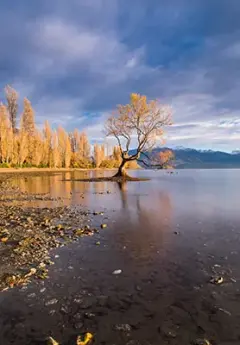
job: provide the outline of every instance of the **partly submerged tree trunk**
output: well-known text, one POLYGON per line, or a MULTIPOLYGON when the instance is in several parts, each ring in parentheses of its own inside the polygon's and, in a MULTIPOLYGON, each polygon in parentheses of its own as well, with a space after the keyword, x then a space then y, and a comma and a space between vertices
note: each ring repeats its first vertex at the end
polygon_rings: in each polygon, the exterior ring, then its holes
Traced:
POLYGON ((118 172, 113 176, 115 177, 119 177, 123 178, 123 179, 128 177, 127 173, 126 172, 125 166, 127 162, 127 160, 123 159, 118 169, 118 172))

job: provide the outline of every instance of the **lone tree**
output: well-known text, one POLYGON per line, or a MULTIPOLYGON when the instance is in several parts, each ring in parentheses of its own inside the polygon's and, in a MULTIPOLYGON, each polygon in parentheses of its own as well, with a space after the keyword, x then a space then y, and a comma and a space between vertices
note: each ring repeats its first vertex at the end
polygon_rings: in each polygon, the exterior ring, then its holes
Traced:
MULTIPOLYGON (((136 160, 140 161, 140 154, 146 155, 145 154, 153 149, 159 139, 161 139, 163 135, 163 128, 168 125, 172 125, 171 116, 171 110, 168 106, 160 104, 157 100, 148 101, 146 96, 133 93, 130 97, 130 103, 126 105, 118 105, 116 113, 108 119, 105 125, 106 136, 115 137, 119 146, 121 157, 121 162, 117 173, 114 177, 128 178, 125 168, 127 163, 136 160), (134 138, 137 142, 137 147, 133 154, 129 153, 131 142, 134 138)), ((142 162, 146 165, 145 161, 142 162)))

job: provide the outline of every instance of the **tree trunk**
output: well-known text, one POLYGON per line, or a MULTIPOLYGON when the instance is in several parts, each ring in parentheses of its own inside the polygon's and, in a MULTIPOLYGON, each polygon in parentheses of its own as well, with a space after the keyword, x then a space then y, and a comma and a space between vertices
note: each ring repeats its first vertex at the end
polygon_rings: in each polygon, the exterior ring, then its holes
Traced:
POLYGON ((125 166, 127 162, 127 160, 123 159, 118 169, 118 171, 116 175, 113 176, 116 177, 121 177, 123 178, 128 176, 125 169, 125 166))

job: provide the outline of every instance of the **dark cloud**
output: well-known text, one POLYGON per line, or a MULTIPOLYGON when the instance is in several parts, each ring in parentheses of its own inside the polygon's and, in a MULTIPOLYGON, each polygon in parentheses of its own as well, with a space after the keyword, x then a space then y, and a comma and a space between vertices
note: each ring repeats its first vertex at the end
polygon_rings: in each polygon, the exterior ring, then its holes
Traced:
POLYGON ((215 144, 227 149, 239 147, 239 116, 240 44, 240 4, 238 0, 133 0, 129 2, 118 0, 90 0, 86 1, 66 0, 33 2, 29 0, 23 0, 12 9, 12 4, 8 1, 0 5, 0 19, 3 30, 0 31, 1 50, 0 59, 0 88, 9 82, 19 89, 21 96, 28 96, 35 106, 39 121, 49 117, 54 124, 63 123, 70 128, 84 125, 95 139, 102 127, 105 116, 116 104, 128 102, 130 92, 137 92, 173 104, 175 125, 170 131, 174 142, 196 145, 211 145, 211 137, 215 139, 215 144), (209 135, 202 141, 207 130, 209 135), (219 134, 222 138, 221 146, 219 134))

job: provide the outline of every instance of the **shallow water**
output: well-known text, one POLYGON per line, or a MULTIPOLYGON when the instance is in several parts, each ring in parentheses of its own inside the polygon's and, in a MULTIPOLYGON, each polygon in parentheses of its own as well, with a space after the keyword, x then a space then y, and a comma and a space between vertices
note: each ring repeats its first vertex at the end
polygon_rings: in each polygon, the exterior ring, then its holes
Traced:
MULTIPOLYGON (((165 344, 181 345, 190 344, 198 338, 207 338, 214 345, 240 344, 240 254, 240 208, 239 204, 240 186, 240 170, 182 170, 169 174, 164 171, 140 171, 130 172, 134 176, 150 177, 150 181, 136 182, 128 182, 122 185, 115 182, 93 182, 63 181, 70 179, 86 178, 97 175, 102 176, 103 172, 83 172, 63 173, 33 177, 29 175, 13 179, 13 184, 30 193, 48 193, 55 198, 61 196, 62 200, 42 201, 33 201, 30 205, 53 207, 60 203, 78 208, 85 208, 95 211, 104 211, 102 222, 107 223, 108 227, 95 237, 81 239, 78 243, 72 244, 53 253, 60 255, 50 272, 50 279, 41 285, 34 283, 22 290, 16 289, 0 294, 0 344, 45 344, 45 338, 50 334, 62 344, 73 344, 78 333, 89 331, 95 334, 95 343, 108 345, 165 344), (220 275, 225 279, 222 285, 209 284, 212 275, 220 275), (120 331, 115 329, 117 324, 127 324, 131 326, 131 331, 120 331), (45 303, 54 298, 58 300, 55 304, 45 306, 45 303), (123 272, 116 276, 111 273, 118 268, 123 272), (100 241, 100 245, 96 246, 96 241, 100 241)), ((111 175, 110 171, 103 174, 111 175)))

